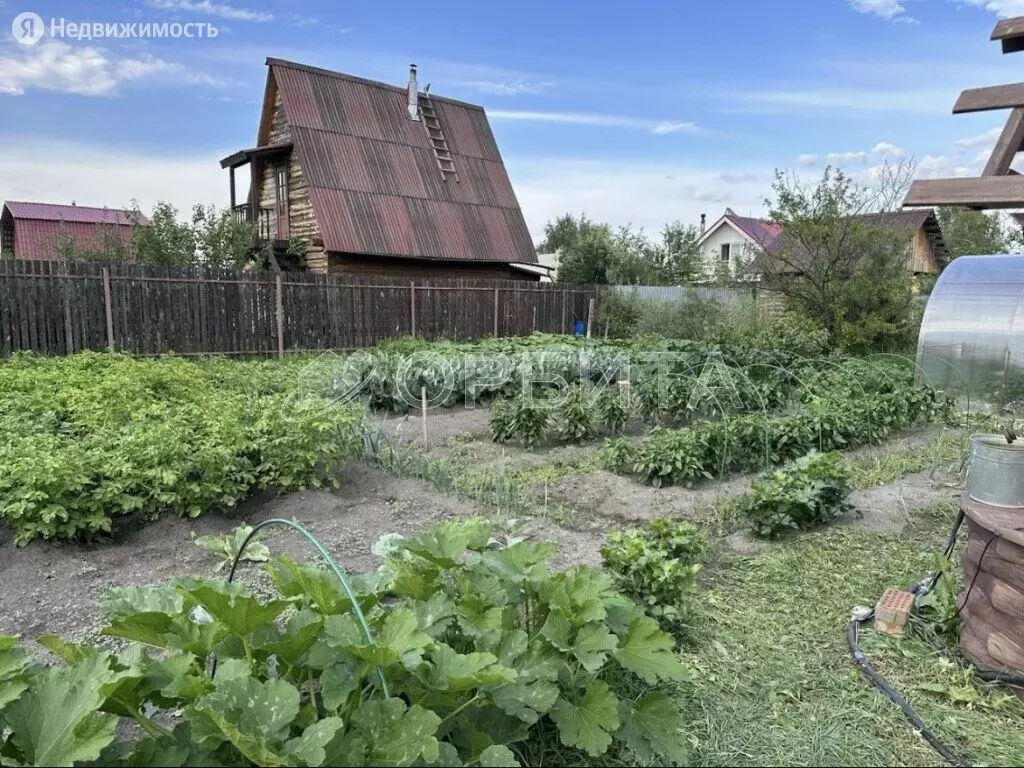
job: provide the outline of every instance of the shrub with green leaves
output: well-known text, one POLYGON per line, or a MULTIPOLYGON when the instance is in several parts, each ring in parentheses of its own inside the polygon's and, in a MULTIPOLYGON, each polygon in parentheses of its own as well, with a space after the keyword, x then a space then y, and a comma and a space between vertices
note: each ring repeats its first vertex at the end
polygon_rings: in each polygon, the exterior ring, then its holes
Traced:
POLYGON ((642 440, 632 441, 622 438, 607 441, 603 453, 606 466, 620 472, 640 475, 657 488, 668 482, 689 486, 703 479, 710 479, 725 472, 761 470, 775 463, 796 458, 812 450, 828 451, 880 441, 894 431, 945 418, 949 415, 951 400, 942 393, 927 387, 897 387, 893 392, 856 397, 843 396, 833 399, 812 398, 797 411, 776 416, 754 413, 695 423, 689 427, 679 429, 655 428, 642 440))
POLYGON ((387 568, 353 579, 357 599, 367 618, 369 640, 335 576, 322 568, 275 557, 266 567, 281 597, 261 603, 241 586, 220 580, 180 578, 165 586, 110 589, 103 601, 107 635, 128 640, 128 648, 119 654, 46 636, 38 641, 68 665, 43 669, 10 638, 0 638, 0 751, 5 765, 274 765, 441 765, 515 766, 528 761, 532 743, 561 743, 562 754, 583 765, 606 752, 616 764, 686 763, 689 741, 677 702, 656 685, 685 683, 693 674, 673 650, 674 642, 640 607, 614 590, 608 574, 586 566, 553 575, 547 566, 555 545, 520 541, 506 545, 493 538, 489 522, 473 519, 443 524, 417 537, 389 538, 387 568), (138 728, 118 728, 123 719, 138 728), (215 670, 206 662, 215 653, 215 670))
POLYGON ((558 437, 566 442, 575 443, 582 442, 594 436, 595 432, 594 417, 594 396, 590 388, 577 384, 571 386, 560 402, 556 419, 558 437))
POLYGON ((850 469, 837 452, 824 453, 812 452, 766 474, 763 478, 752 484, 751 491, 741 504, 741 510, 751 523, 754 532, 764 537, 775 537, 787 531, 811 529, 833 520, 849 508, 845 501, 850 492, 850 469))
POLYGON ((243 363, 193 363, 177 358, 139 360, 121 355, 87 353, 59 359, 19 355, 0 363, 0 499, 0 518, 13 528, 18 545, 37 538, 68 539, 110 532, 114 516, 129 515, 153 518, 168 510, 196 517, 207 510, 231 506, 253 492, 299 490, 332 482, 333 472, 356 447, 362 408, 296 392, 286 375, 274 374, 266 385, 255 383, 272 369, 243 363), (225 365, 238 366, 226 374, 225 365))
POLYGON ((596 402, 597 411, 600 419, 604 425, 613 435, 621 433, 630 420, 638 412, 638 404, 630 386, 625 385, 618 386, 604 389, 598 394, 596 402))
POLYGON ((551 415, 550 403, 543 399, 535 397, 528 393, 521 393, 510 400, 498 400, 492 405, 491 424, 492 439, 496 442, 507 442, 513 439, 518 439, 528 448, 532 449, 545 435, 551 415))
POLYGON ((618 589, 644 607, 648 614, 658 619, 665 629, 676 632, 685 631, 696 577, 701 568, 700 560, 706 548, 706 539, 692 523, 665 519, 653 519, 641 528, 610 532, 601 551, 605 568, 612 573, 618 589))

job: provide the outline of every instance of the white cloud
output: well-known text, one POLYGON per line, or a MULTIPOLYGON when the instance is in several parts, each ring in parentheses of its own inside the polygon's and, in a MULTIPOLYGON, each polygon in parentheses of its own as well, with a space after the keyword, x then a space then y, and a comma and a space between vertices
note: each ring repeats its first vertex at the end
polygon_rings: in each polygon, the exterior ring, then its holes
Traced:
POLYGON ((30 90, 35 89, 90 96, 104 96, 115 92, 119 84, 155 78, 163 78, 216 87, 232 85, 233 81, 225 80, 190 70, 179 64, 148 55, 140 58, 115 58, 103 49, 91 46, 75 47, 59 40, 45 40, 34 46, 19 48, 0 58, 0 94, 21 95, 30 90))
POLYGON ((520 80, 505 81, 491 80, 479 80, 456 82, 452 85, 460 86, 486 93, 505 96, 515 96, 525 94, 537 94, 545 92, 554 87, 555 83, 549 81, 535 82, 520 80))
POLYGON ((638 117, 592 113, 580 113, 514 110, 502 110, 487 110, 488 117, 492 119, 558 123, 645 130, 658 134, 666 134, 678 132, 698 132, 698 127, 694 122, 671 121, 661 121, 638 117))
POLYGON ((850 164, 859 165, 867 164, 868 158, 868 153, 863 151, 852 152, 830 153, 826 155, 826 161, 838 165, 850 164))
POLYGON ((850 5, 858 12, 878 16, 889 21, 901 21, 911 23, 917 21, 905 15, 907 10, 899 0, 849 0, 850 5))
POLYGON ((917 178, 929 179, 955 177, 967 177, 976 175, 976 171, 966 166, 957 163, 945 155, 934 156, 926 155, 917 163, 916 174, 917 178))
POLYGON ((800 154, 797 159, 797 163, 802 166, 806 166, 808 167, 816 165, 818 159, 816 155, 810 154, 800 154))
POLYGON ((956 93, 941 87, 924 88, 910 86, 894 89, 887 86, 873 88, 813 87, 801 88, 731 92, 724 92, 731 102, 726 111, 753 111, 751 106, 736 106, 736 101, 743 105, 756 105, 756 112, 819 112, 823 110, 841 110, 848 113, 865 112, 891 112, 948 115, 949 105, 955 98, 956 93))
POLYGON ((1002 128, 995 128, 984 133, 973 136, 960 139, 954 142, 954 146, 961 154, 967 150, 990 145, 994 145, 1002 132, 1002 128))
POLYGON ((1024 0, 959 0, 960 4, 967 5, 976 6, 995 13, 1004 18, 1024 15, 1024 0))
POLYGON ((980 166, 985 164, 988 160, 992 153, 992 149, 985 149, 978 153, 971 162, 972 165, 976 165, 980 166))
POLYGON ((159 9, 202 13, 230 20, 265 22, 273 21, 273 14, 252 9, 237 7, 208 0, 147 0, 150 6, 159 9))
POLYGON ((871 152, 880 155, 885 158, 897 160, 905 157, 905 151, 901 148, 889 142, 883 141, 877 143, 871 152))
POLYGON ((713 221, 718 218, 727 205, 743 215, 763 215, 763 199, 770 191, 771 169, 738 171, 733 174, 733 183, 723 187, 725 172, 686 165, 667 165, 662 162, 634 162, 614 160, 553 159, 544 157, 506 156, 506 163, 530 230, 536 240, 541 238, 544 224, 551 219, 568 211, 617 225, 631 224, 655 235, 666 223, 676 220, 696 224, 703 212, 713 221))
POLYGON ((157 201, 168 201, 186 215, 195 202, 214 203, 221 207, 229 204, 227 172, 221 170, 217 161, 235 148, 225 148, 219 152, 160 155, 138 151, 95 146, 77 142, 5 134, 2 141, 11 149, 0 156, 0 199, 22 199, 112 207, 127 207, 134 197, 147 213, 157 201))

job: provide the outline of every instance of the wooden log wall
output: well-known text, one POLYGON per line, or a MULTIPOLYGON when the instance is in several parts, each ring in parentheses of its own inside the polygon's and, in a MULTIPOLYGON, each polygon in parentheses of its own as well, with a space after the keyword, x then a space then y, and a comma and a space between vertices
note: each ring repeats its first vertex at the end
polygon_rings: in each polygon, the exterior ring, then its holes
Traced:
POLYGON ((26 350, 53 356, 106 348, 138 355, 177 354, 276 355, 280 352, 359 349, 388 338, 411 335, 427 339, 471 340, 490 335, 525 335, 533 332, 572 333, 575 319, 586 320, 591 299, 599 306, 601 288, 515 281, 397 278, 349 275, 335 277, 305 273, 280 274, 152 267, 137 265, 0 260, 0 356, 26 350))
POLYGON ((1024 534, 1001 526, 1003 512, 975 514, 968 508, 966 518, 969 535, 964 558, 965 588, 957 602, 964 623, 961 635, 961 647, 980 669, 1006 671, 1024 674, 1024 534))

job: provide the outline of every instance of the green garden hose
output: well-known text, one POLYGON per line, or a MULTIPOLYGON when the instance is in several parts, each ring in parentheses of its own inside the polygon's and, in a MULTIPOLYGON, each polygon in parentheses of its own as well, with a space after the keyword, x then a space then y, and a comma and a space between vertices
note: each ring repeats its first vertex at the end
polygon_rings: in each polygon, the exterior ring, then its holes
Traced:
MULTIPOLYGON (((368 644, 375 644, 372 635, 363 613, 355 592, 352 588, 344 570, 316 537, 300 524, 292 520, 273 518, 261 522, 255 526, 245 539, 237 552, 233 561, 227 583, 232 583, 238 565, 249 543, 261 529, 275 525, 285 526, 303 535, 318 551, 339 581, 352 604, 352 611, 360 626, 365 639, 368 644)), ((384 698, 389 698, 389 691, 383 670, 378 667, 378 674, 384 698)))

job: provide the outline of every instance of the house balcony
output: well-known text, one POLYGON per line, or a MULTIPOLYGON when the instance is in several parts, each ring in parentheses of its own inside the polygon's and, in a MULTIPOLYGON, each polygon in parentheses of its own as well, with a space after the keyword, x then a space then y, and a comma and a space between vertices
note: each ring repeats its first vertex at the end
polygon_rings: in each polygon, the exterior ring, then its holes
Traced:
POLYGON ((253 223, 253 235, 254 245, 261 246, 273 240, 272 218, 273 210, 267 207, 259 207, 249 203, 233 206, 232 210, 235 220, 240 223, 253 223))

